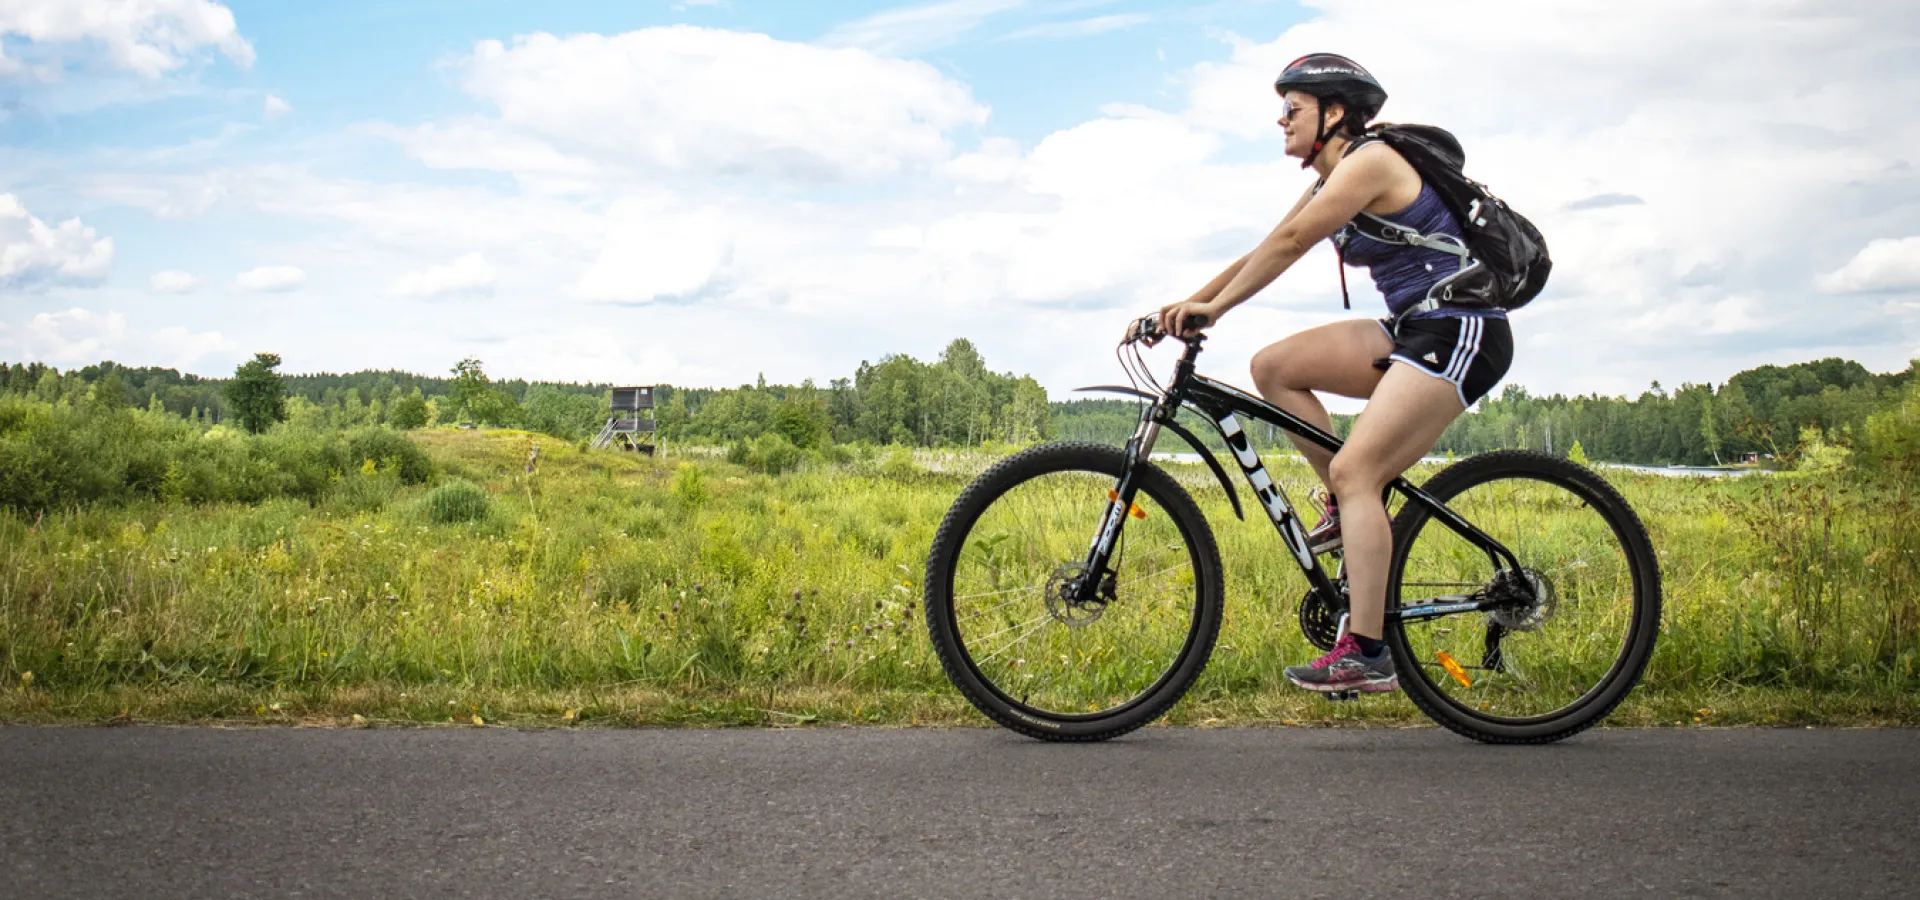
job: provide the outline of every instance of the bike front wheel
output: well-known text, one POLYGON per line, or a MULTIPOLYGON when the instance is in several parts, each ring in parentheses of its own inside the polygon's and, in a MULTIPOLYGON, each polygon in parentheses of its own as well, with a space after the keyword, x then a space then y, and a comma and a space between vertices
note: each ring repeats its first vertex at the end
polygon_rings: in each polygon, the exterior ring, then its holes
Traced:
POLYGON ((1636 514, 1616 490, 1592 471, 1561 458, 1525 451, 1501 451, 1465 459, 1434 476, 1422 490, 1515 554, 1518 571, 1499 566, 1482 547, 1462 536, 1424 504, 1408 502, 1393 520, 1394 553, 1387 586, 1390 609, 1489 597, 1504 601, 1500 609, 1389 623, 1387 639, 1396 655, 1402 688, 1417 707, 1454 732, 1489 743, 1543 743, 1568 737, 1596 724, 1622 701, 1639 679, 1651 656, 1660 624, 1661 578, 1651 541, 1636 514))
POLYGON ((1207 662, 1221 625, 1222 569, 1214 538, 1198 506, 1181 486, 1157 466, 1141 465, 1133 514, 1125 518, 1106 574, 1081 570, 1127 462, 1122 449, 1091 443, 1052 443, 1024 450, 992 466, 963 491, 943 521, 931 547, 925 584, 925 608, 931 640, 946 672, 965 697, 992 721, 1017 732, 1046 740, 1102 740, 1126 733, 1158 718, 1185 694, 1207 662), (1095 603, 1076 603, 1078 581, 1092 577, 1100 586, 1095 603))

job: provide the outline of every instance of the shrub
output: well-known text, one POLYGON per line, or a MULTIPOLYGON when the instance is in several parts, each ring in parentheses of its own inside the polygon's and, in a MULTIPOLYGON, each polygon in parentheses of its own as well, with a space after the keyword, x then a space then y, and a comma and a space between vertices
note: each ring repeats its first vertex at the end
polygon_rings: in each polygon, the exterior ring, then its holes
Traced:
POLYGON ((777 432, 766 432, 755 440, 752 446, 748 461, 749 468, 771 475, 778 475, 797 467, 801 457, 800 450, 785 436, 777 432))
POLYGON ((358 429, 347 435, 348 462, 372 460, 380 471, 396 471, 402 483, 416 485, 430 481, 435 473, 432 461, 416 443, 393 429, 375 426, 358 429))
POLYGON ((711 496, 703 475, 696 466, 690 463, 681 463, 677 469, 671 489, 674 496, 691 505, 699 505, 711 496))
POLYGON ((892 480, 908 480, 920 475, 920 469, 914 462, 911 451, 904 447, 895 447, 887 456, 880 466, 881 475, 892 480))
POLYGON ((464 479, 455 479, 440 486, 431 492, 426 499, 426 508, 429 518, 440 525, 483 520, 488 515, 490 508, 490 497, 482 487, 464 479))

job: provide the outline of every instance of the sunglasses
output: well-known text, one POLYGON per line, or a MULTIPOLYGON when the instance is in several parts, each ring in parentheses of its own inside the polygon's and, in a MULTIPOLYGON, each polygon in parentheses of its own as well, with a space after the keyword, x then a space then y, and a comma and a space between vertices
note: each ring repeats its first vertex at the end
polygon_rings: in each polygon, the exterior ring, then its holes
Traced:
POLYGON ((1281 100, 1281 114, 1279 120, 1281 124, 1289 123, 1295 116, 1295 115, 1303 110, 1311 107, 1293 105, 1288 99, 1283 97, 1281 100))

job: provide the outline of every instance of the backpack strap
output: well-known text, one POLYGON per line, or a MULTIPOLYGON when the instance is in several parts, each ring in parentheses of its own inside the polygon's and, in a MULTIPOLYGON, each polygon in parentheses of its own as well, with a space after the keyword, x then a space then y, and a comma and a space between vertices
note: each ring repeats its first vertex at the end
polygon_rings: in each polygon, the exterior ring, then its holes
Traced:
POLYGON ((1447 253, 1465 260, 1470 255, 1470 251, 1463 241, 1447 234, 1423 235, 1413 229, 1363 211, 1351 221, 1356 231, 1365 237, 1383 243, 1395 245, 1415 246, 1447 253))

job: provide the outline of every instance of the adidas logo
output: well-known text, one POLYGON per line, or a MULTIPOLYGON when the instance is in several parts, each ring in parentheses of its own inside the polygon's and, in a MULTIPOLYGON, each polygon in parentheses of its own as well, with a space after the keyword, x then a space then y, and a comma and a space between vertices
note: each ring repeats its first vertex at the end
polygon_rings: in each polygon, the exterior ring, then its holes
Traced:
POLYGON ((1429 351, 1421 358, 1425 361, 1432 364, 1438 364, 1437 356, 1434 351, 1429 351))

